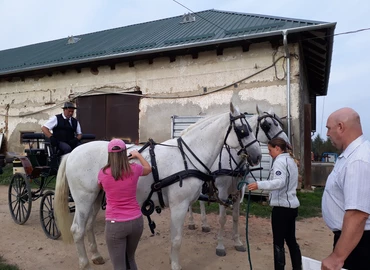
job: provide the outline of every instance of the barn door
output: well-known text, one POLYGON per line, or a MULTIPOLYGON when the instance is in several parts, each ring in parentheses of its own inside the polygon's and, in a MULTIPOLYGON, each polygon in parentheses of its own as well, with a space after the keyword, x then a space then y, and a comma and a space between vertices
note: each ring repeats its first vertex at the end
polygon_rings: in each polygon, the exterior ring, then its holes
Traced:
POLYGON ((133 143, 139 141, 139 135, 138 131, 139 127, 139 105, 140 97, 129 95, 110 94, 108 95, 85 96, 77 98, 77 117, 81 124, 82 132, 95 134, 97 140, 109 140, 113 137, 123 138, 126 142, 133 143))

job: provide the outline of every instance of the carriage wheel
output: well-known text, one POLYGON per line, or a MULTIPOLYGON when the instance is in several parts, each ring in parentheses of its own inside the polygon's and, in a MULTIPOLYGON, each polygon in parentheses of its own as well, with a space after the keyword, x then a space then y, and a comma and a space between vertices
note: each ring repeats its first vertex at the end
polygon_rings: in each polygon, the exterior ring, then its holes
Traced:
POLYGON ((55 240, 59 238, 61 234, 57 227, 57 225, 55 221, 54 212, 54 192, 52 191, 48 191, 44 193, 40 203, 40 220, 42 228, 47 237, 55 240))
POLYGON ((32 203, 32 197, 30 184, 25 174, 17 173, 13 175, 10 183, 8 193, 8 202, 11 215, 13 219, 16 223, 21 225, 25 223, 28 219, 30 215, 31 211, 32 203))

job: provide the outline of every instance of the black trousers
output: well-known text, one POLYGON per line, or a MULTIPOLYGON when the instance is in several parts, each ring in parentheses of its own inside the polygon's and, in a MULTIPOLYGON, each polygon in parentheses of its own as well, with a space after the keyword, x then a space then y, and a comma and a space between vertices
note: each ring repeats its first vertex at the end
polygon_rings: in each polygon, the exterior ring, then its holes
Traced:
MULTIPOLYGON (((344 264, 343 268, 350 270, 369 270, 370 268, 370 231, 364 231, 364 233, 358 244, 345 261, 344 264)), ((333 244, 334 248, 341 234, 341 231, 338 231, 334 232, 334 246, 333 244)))
POLYGON ((273 240, 274 248, 274 260, 275 270, 279 269, 284 269, 285 264, 285 260, 284 241, 287 245, 289 250, 293 269, 296 270, 302 269, 302 261, 300 249, 298 244, 296 240, 296 234, 295 236, 296 228, 295 224, 298 213, 298 208, 273 207, 272 212, 271 220, 272 224, 273 240))

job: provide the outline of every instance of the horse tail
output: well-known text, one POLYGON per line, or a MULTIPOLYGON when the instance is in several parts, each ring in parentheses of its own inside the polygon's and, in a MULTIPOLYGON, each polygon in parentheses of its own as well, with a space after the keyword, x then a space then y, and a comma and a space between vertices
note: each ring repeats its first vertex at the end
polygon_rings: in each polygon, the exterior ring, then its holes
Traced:
POLYGON ((63 157, 58 170, 56 182, 54 202, 54 212, 57 225, 58 229, 61 233, 62 238, 63 242, 68 243, 73 243, 73 236, 70 229, 72 224, 72 217, 70 214, 70 210, 68 205, 69 199, 69 188, 67 179, 66 174, 66 165, 68 158, 69 154, 63 155, 63 157))

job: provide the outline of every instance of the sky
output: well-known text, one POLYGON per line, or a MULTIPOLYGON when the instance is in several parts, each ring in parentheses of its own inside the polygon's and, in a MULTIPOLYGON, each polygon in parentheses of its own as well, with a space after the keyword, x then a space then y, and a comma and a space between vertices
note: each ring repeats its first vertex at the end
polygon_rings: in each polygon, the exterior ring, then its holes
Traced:
POLYGON ((8 49, 83 34, 180 15, 192 11, 196 12, 211 9, 249 13, 337 23, 335 32, 331 71, 327 96, 317 98, 317 123, 315 137, 318 133, 322 138, 326 139, 326 121, 331 112, 343 107, 350 107, 357 111, 361 118, 365 138, 370 139, 370 118, 367 110, 370 106, 370 94, 368 83, 370 76, 370 54, 368 49, 370 42, 370 31, 361 31, 356 33, 339 35, 338 34, 356 30, 370 28, 370 21, 368 17, 370 10, 370 1, 360 0, 345 1, 329 0, 237 0, 167 0, 73 0, 56 1, 43 0, 0 0, 0 50, 8 49))

